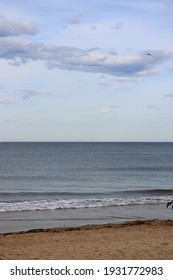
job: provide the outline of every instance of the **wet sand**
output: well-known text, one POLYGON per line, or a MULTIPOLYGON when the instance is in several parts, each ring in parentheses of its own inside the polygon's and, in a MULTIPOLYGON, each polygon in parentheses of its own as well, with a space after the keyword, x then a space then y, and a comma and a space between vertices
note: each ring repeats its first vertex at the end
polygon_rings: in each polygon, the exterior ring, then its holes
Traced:
POLYGON ((158 259, 173 260, 173 220, 149 220, 147 221, 136 221, 123 224, 90 225, 77 227, 62 228, 44 229, 32 230, 24 232, 0 234, 0 260, 10 260, 115 260, 113 259, 122 260, 131 260, 129 259, 146 260, 150 259, 153 260, 158 259))

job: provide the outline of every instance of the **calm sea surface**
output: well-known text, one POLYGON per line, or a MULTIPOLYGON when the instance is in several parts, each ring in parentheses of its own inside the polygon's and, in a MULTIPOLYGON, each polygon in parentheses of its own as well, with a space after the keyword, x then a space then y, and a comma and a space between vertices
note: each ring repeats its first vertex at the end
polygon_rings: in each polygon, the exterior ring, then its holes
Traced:
POLYGON ((119 222, 136 219, 165 218, 173 218, 173 213, 172 209, 166 209, 165 205, 168 200, 173 199, 173 143, 0 143, 0 232, 45 227, 63 226, 80 224, 95 223, 119 222))

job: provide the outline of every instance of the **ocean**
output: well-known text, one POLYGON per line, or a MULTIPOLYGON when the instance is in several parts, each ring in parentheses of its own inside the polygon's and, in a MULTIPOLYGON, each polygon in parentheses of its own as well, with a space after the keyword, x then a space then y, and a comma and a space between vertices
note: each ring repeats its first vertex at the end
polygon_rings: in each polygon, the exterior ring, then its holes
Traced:
POLYGON ((166 207, 166 203, 173 198, 173 143, 136 143, 132 142, 128 143, 100 142, 66 142, 0 142, 0 232, 6 232, 28 230, 35 228, 42 228, 75 226, 89 224, 118 223, 122 223, 135 220, 156 219, 173 219, 173 209, 166 207))

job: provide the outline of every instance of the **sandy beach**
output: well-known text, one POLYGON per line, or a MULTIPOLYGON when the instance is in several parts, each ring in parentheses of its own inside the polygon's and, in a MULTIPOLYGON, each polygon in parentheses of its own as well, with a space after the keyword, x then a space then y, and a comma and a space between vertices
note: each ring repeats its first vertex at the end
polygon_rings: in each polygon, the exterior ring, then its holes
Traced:
POLYGON ((3 260, 33 260, 79 260, 92 260, 131 259, 154 259, 166 259, 164 260, 173 259, 173 220, 152 220, 150 221, 136 221, 124 224, 89 225, 85 226, 69 228, 64 228, 44 229, 32 230, 25 232, 2 234, 0 234, 0 259, 3 260))

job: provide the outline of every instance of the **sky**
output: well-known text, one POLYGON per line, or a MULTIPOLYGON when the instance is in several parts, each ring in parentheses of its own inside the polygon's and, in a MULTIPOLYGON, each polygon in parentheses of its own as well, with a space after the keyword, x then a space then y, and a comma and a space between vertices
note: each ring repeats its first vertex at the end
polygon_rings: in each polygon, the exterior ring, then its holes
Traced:
POLYGON ((10 0, 0 0, 0 7, 0 141, 159 141, 173 141, 173 0, 86 0, 32 0, 28 1, 10 0))

